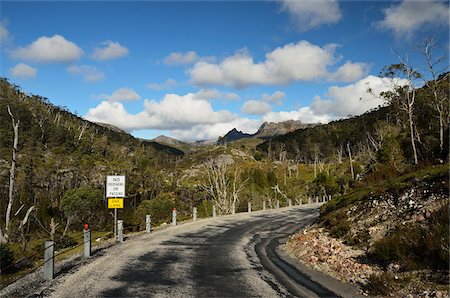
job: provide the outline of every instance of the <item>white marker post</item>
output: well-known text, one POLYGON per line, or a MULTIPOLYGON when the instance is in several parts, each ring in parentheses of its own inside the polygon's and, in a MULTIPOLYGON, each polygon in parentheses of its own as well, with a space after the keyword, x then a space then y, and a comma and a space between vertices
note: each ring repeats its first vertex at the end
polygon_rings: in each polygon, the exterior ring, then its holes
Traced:
POLYGON ((108 208, 110 209, 114 208, 114 234, 115 242, 117 239, 117 208, 123 208, 123 199, 125 196, 125 175, 119 176, 115 175, 113 176, 107 176, 106 187, 106 196, 108 199, 108 208))
POLYGON ((176 226, 177 224, 177 212, 176 208, 173 208, 172 217, 172 226, 176 226))

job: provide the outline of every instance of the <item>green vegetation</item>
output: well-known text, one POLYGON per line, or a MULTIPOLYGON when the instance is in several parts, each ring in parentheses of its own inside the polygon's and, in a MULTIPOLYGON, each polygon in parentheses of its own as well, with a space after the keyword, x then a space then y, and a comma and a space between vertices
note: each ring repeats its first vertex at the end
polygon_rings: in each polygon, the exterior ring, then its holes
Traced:
POLYGON ((0 268, 2 272, 7 268, 11 270, 10 266, 14 263, 14 255, 10 248, 4 244, 0 244, 0 268))
POLYGON ((399 263, 404 270, 410 270, 428 268, 446 270, 449 266, 449 221, 448 206, 443 206, 441 209, 431 215, 430 219, 424 224, 417 224, 405 226, 400 228, 387 237, 381 239, 375 243, 370 255, 374 259, 386 265, 393 262, 399 263))

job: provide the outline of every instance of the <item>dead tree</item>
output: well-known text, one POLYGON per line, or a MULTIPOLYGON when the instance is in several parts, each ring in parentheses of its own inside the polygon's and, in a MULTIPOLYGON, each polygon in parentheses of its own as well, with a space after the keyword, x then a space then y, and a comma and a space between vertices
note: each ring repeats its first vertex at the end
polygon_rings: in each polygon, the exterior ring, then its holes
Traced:
POLYGON ((11 118, 14 134, 13 148, 11 165, 10 172, 9 188, 8 201, 5 220, 5 232, 4 236, 0 229, 0 242, 6 242, 8 238, 9 231, 11 218, 11 214, 14 201, 15 174, 16 168, 17 157, 18 149, 18 144, 19 132, 18 132, 20 120, 16 121, 13 115, 9 106, 9 104, 7 108, 9 114, 11 118))
POLYGON ((237 167, 235 170, 233 180, 227 175, 228 165, 224 162, 210 162, 203 165, 206 173, 206 181, 199 186, 208 193, 212 197, 214 205, 218 207, 219 214, 224 214, 231 213, 233 206, 235 206, 239 199, 239 193, 241 192, 247 181, 239 182, 239 178, 237 167))
POLYGON ((351 171, 352 179, 353 180, 355 179, 354 170, 353 168, 352 157, 349 143, 347 143, 347 148, 349 156, 350 167, 351 171))

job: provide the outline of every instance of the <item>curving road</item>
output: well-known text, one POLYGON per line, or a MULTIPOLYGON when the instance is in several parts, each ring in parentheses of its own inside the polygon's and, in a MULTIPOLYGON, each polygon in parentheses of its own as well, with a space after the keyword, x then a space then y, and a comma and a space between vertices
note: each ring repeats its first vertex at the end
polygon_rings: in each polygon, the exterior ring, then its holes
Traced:
POLYGON ((207 297, 322 297, 353 296, 354 292, 346 286, 319 274, 299 270, 284 258, 279 257, 283 254, 277 248, 279 243, 283 243, 288 236, 297 230, 311 224, 318 216, 317 204, 246 214, 240 214, 184 224, 130 240, 107 249, 98 254, 87 263, 57 277, 45 294, 56 297, 207 297))

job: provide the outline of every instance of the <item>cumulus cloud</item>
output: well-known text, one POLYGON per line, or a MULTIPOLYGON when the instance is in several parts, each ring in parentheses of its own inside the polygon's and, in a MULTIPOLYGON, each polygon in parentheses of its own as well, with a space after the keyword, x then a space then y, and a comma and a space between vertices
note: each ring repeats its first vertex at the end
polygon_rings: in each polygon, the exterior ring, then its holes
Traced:
MULTIPOLYGON (((312 81, 322 79, 337 79, 335 72, 328 69, 340 59, 334 57, 334 53, 337 46, 332 44, 321 47, 304 40, 296 43, 291 43, 284 46, 280 47, 265 55, 265 61, 256 63, 246 50, 240 51, 232 56, 226 58, 218 64, 211 63, 203 61, 197 63, 188 72, 194 84, 201 85, 218 85, 242 88, 252 85, 285 85, 295 81, 312 81)), ((347 62, 340 71, 346 74, 340 81, 347 82, 351 79, 359 79, 357 75, 365 75, 369 67, 364 63, 357 63, 347 62)))
POLYGON ((172 136, 180 140, 190 141, 199 140, 215 140, 222 136, 234 128, 245 133, 249 133, 250 134, 255 133, 262 123, 262 120, 257 120, 245 118, 238 118, 232 121, 224 123, 218 123, 207 125, 202 124, 191 127, 187 129, 179 129, 171 130, 170 132, 172 136))
POLYGON ((415 31, 426 25, 443 25, 448 26, 449 22, 449 10, 448 1, 424 1, 404 0, 399 4, 395 4, 383 11, 384 15, 384 19, 376 24, 380 28, 393 31, 396 36, 400 36, 404 35, 409 36, 415 31))
POLYGON ((309 1, 287 0, 281 0, 282 9, 288 12, 291 18, 296 25, 298 30, 302 32, 318 27, 324 24, 333 24, 338 22, 341 18, 341 13, 337 0, 319 0, 309 1))
POLYGON ((168 79, 164 82, 160 83, 150 83, 146 85, 149 89, 156 90, 166 90, 174 87, 177 86, 177 81, 173 79, 168 79))
POLYGON ((362 78, 366 76, 369 71, 369 65, 368 65, 364 63, 352 63, 351 61, 347 61, 344 65, 340 66, 336 71, 336 72, 330 74, 329 79, 330 81, 347 82, 353 82, 362 78))
MULTIPOLYGON (((358 115, 386 103, 378 97, 367 93, 367 89, 372 88, 374 95, 391 88, 389 79, 369 76, 354 83, 343 86, 331 86, 323 97, 316 96, 310 106, 302 107, 296 110, 275 112, 270 110, 269 102, 261 100, 248 101, 244 104, 253 114, 262 115, 259 119, 252 119, 241 117, 226 110, 214 111, 209 99, 219 95, 220 91, 208 89, 203 89, 196 93, 189 93, 185 95, 167 94, 159 101, 146 99, 142 111, 135 114, 128 113, 121 102, 104 100, 96 107, 89 110, 85 118, 91 121, 109 123, 128 131, 148 129, 164 130, 177 139, 186 140, 216 139, 234 128, 247 133, 255 133, 263 121, 272 122, 279 122, 289 120, 299 120, 305 123, 325 123, 351 115, 358 115), (262 104, 267 105, 265 110, 261 108, 262 104)), ((278 98, 282 97, 281 91, 260 98, 278 98)), ((406 81, 400 81, 396 83, 406 83, 406 81)))
POLYGON ((103 80, 105 78, 105 74, 96 68, 96 67, 88 65, 72 65, 65 70, 68 72, 74 75, 80 75, 82 76, 84 81, 87 82, 95 82, 103 80))
POLYGON ((28 65, 23 63, 20 63, 15 66, 9 69, 9 71, 10 75, 16 78, 21 79, 31 79, 36 77, 38 70, 28 65))
POLYGON ((4 20, 0 22, 0 42, 3 44, 10 40, 10 35, 9 31, 7 27, 7 22, 8 21, 4 20))
POLYGON ((186 52, 174 52, 170 54, 166 57, 163 60, 165 64, 170 66, 177 65, 187 65, 192 64, 199 61, 207 61, 211 62, 215 61, 215 57, 211 56, 203 57, 198 56, 196 52, 194 51, 190 51, 186 52))
MULTIPOLYGON (((333 86, 329 88, 324 99, 318 96, 315 97, 311 105, 311 110, 318 115, 329 115, 334 118, 341 118, 350 115, 356 116, 386 103, 378 96, 378 94, 391 88, 391 84, 388 78, 380 78, 371 75, 353 84, 341 87, 337 86, 333 86), (372 88, 373 94, 367 92, 368 88, 372 88)), ((399 80, 398 84, 406 84, 406 80, 399 80)))
POLYGON ((67 63, 72 62, 80 58, 83 54, 83 50, 74 43, 65 39, 62 35, 55 35, 51 37, 43 36, 34 41, 30 44, 24 47, 20 47, 12 51, 12 56, 15 58, 43 63, 67 63))
POLYGON ((254 100, 249 100, 244 103, 241 109, 241 111, 247 114, 254 115, 263 115, 271 111, 272 110, 271 105, 265 102, 254 100))
POLYGON ((133 89, 126 87, 125 87, 115 90, 111 95, 103 93, 99 95, 94 95, 93 98, 111 102, 140 100, 139 99, 141 98, 139 94, 135 91, 133 89))
POLYGON ((281 105, 283 100, 284 99, 286 95, 284 92, 280 91, 277 91, 272 94, 265 94, 267 93, 262 94, 261 99, 263 102, 272 103, 279 105, 281 105))
POLYGON ((333 119, 330 115, 324 114, 320 115, 315 113, 310 107, 303 107, 299 109, 292 111, 269 112, 262 117, 263 120, 269 122, 280 122, 290 120, 299 120, 304 123, 327 123, 333 119))
POLYGON ((104 101, 94 108, 89 110, 85 117, 87 120, 113 124, 128 131, 142 129, 183 130, 190 129, 197 125, 207 125, 231 122, 239 117, 226 110, 214 111, 209 101, 205 99, 198 99, 192 92, 182 96, 175 94, 166 94, 162 100, 158 101, 146 99, 144 102, 144 110, 137 114, 129 114, 125 109, 121 102, 104 101))
POLYGON ((129 51, 125 46, 123 46, 118 42, 114 42, 109 40, 102 43, 102 47, 98 47, 94 49, 93 53, 91 56, 92 59, 100 61, 115 59, 123 57, 127 55, 128 55, 129 51))
POLYGON ((225 93, 221 92, 216 89, 204 88, 206 89, 201 89, 195 93, 194 94, 194 98, 199 99, 207 99, 205 100, 217 99, 236 100, 241 99, 239 95, 235 93, 225 93))

